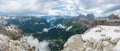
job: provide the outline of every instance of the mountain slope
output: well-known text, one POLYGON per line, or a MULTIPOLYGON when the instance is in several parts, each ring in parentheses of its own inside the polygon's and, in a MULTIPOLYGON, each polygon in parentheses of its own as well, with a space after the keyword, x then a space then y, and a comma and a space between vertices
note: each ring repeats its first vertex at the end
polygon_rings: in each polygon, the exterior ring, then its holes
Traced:
POLYGON ((5 35, 9 37, 10 39, 17 40, 23 36, 23 33, 21 29, 19 28, 17 27, 19 26, 14 25, 11 25, 7 26, 0 26, 0 33, 5 35))
POLYGON ((120 51, 119 47, 120 49, 120 40, 119 42, 120 38, 120 26, 97 26, 95 27, 90 29, 83 34, 79 35, 75 35, 69 38, 68 40, 64 45, 64 49, 61 51, 120 51))
POLYGON ((12 40, 8 37, 2 34, 0 34, 0 51, 34 51, 34 49, 32 48, 30 48, 29 44, 27 42, 24 38, 22 38, 19 40, 12 40))
POLYGON ((103 18, 99 18, 94 20, 90 26, 91 27, 93 27, 97 25, 107 25, 116 26, 120 26, 120 16, 118 15, 113 14, 109 15, 109 17, 105 19, 103 18))
POLYGON ((34 48, 31 48, 27 42, 26 38, 22 37, 24 36, 22 31, 19 27, 18 29, 18 26, 14 25, 10 24, 12 25, 1 25, 0 28, 0 51, 34 51, 34 48))
POLYGON ((21 17, 14 17, 14 19, 7 19, 8 25, 11 24, 17 25, 21 28, 24 33, 25 31, 25 35, 29 35, 33 36, 33 37, 38 39, 39 41, 43 41, 45 40, 50 41, 48 47, 49 45, 50 50, 53 51, 61 51, 59 50, 63 49, 63 45, 67 40, 69 37, 73 35, 78 33, 79 34, 83 33, 87 28, 87 25, 91 23, 94 18, 94 15, 92 14, 87 14, 89 15, 84 16, 86 15, 76 17, 68 16, 63 17, 61 16, 51 16, 35 17, 31 17, 27 16, 21 17))

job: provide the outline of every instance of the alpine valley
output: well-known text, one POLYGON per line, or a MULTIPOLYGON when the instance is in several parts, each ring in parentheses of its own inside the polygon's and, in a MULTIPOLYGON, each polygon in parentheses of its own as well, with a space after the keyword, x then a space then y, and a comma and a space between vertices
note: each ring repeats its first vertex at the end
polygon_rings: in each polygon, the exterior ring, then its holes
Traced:
MULTIPOLYGON (((1 49, 0 50, 4 51, 9 50, 15 50, 15 49, 19 50, 23 48, 24 48, 23 51, 62 51, 76 51, 93 50, 101 50, 103 51, 103 49, 111 50, 111 47, 109 49, 105 48, 105 47, 99 45, 99 41, 100 42, 103 43, 101 36, 109 36, 104 38, 108 38, 114 34, 117 34, 114 36, 118 36, 116 35, 119 34, 120 16, 118 15, 112 14, 106 18, 102 17, 96 18, 95 17, 93 14, 89 14, 85 15, 81 14, 78 16, 59 16, 61 15, 53 16, 1 16, 0 19, 0 33, 1 43, 5 44, 7 46, 1 45, 0 44, 1 49), (94 43, 97 47, 94 49, 94 43), (110 29, 111 29, 114 28, 114 30, 107 30, 110 29), (90 42, 93 43, 92 45, 89 44, 90 42), (108 31, 109 31, 113 33, 111 33, 108 33, 108 31), (87 45, 83 46, 85 45, 83 44, 88 44, 88 47, 87 45), (99 47, 103 47, 103 48, 100 49, 99 47), (5 37, 5 39, 1 38, 4 37, 5 37), (8 49, 6 48, 11 47, 8 49), (95 40, 95 42, 92 41, 95 40), (7 40, 9 41, 4 41, 7 40), (111 31, 115 31, 113 32, 111 31), (101 31, 102 33, 101 35, 101 31), (106 34, 107 32, 108 34, 106 34), (97 42, 98 44, 96 44, 97 42), (89 47, 90 45, 90 49, 89 47), (8 45, 9 44, 11 45, 8 45), (17 48, 18 47, 20 48, 17 48)), ((111 40, 111 43, 114 43, 113 41, 117 41, 115 43, 117 43, 119 39, 119 36, 118 38, 114 37, 118 40, 111 40)), ((115 46, 112 46, 112 47, 119 46, 115 44, 114 44, 110 44, 115 46)), ((105 42, 108 42, 106 39, 105 42)))
MULTIPOLYGON (((19 37, 23 37, 19 35, 24 35, 24 37, 26 37, 31 47, 35 47, 35 50, 38 51, 36 50, 45 51, 59 51, 63 49, 63 46, 65 42, 66 42, 69 37, 75 34, 81 34, 87 30, 89 25, 90 25, 93 20, 95 19, 93 14, 91 14, 85 15, 87 16, 80 14, 82 15, 76 16, 57 16, 59 15, 55 16, 1 16, 0 23, 1 27, 5 27, 9 27, 8 28, 8 29, 14 27, 15 25, 16 29, 21 30, 17 32, 20 34, 16 35, 14 32, 13 36, 14 35, 14 38, 11 34, 10 36, 9 31, 7 34, 6 30, 2 29, 5 30, 0 32, 4 34, 5 34, 13 39, 18 39, 19 37), (39 44, 42 43, 43 41, 43 44, 45 43, 45 45, 42 46, 44 46, 46 47, 39 47, 43 45, 39 44), (45 49, 43 48, 47 48, 47 50, 45 49), (20 31, 21 33, 21 34, 19 33, 20 31), (10 27, 7 26, 12 26, 10 27)), ((16 31, 18 30, 13 30, 16 31)), ((11 30, 13 29, 9 29, 11 30)))

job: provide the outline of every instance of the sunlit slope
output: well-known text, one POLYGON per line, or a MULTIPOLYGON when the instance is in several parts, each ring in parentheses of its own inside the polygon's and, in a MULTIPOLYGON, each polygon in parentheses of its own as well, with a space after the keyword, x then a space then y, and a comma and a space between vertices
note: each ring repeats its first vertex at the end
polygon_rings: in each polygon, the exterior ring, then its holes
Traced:
POLYGON ((100 26, 97 26, 86 31, 84 34, 80 35, 75 35, 68 39, 69 40, 65 43, 63 51, 71 51, 69 50, 74 51, 120 51, 120 40, 119 42, 120 38, 120 26, 104 26, 98 25, 100 26))

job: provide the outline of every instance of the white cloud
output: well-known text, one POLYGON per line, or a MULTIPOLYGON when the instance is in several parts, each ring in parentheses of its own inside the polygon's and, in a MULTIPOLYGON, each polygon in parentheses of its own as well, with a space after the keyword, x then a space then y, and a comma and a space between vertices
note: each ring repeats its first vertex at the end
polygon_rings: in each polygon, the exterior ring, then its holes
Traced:
POLYGON ((7 14, 5 13, 10 14, 12 14, 10 13, 17 15, 25 15, 23 14, 28 15, 78 15, 82 13, 90 13, 99 14, 103 14, 103 13, 111 8, 112 8, 117 5, 120 6, 120 0, 113 0, 115 1, 111 0, 96 0, 98 1, 94 0, 74 0, 76 1, 70 0, 0 0, 0 13, 3 14, 7 14), (63 6, 64 8, 57 10, 51 9, 57 6, 63 6))
POLYGON ((0 11, 4 11, 2 12, 7 11, 12 11, 21 9, 22 5, 18 2, 14 1, 8 1, 7 4, 5 3, 1 5, 0 6, 0 11))
POLYGON ((49 28, 45 28, 44 27, 43 32, 48 32, 49 30, 49 28))
POLYGON ((41 0, 6 0, 2 1, 0 0, 1 1, 0 4, 0 13, 7 13, 12 14, 10 13, 17 14, 15 13, 21 14, 21 13, 25 14, 23 13, 28 14, 40 14, 46 12, 47 13, 49 9, 51 9, 55 4, 56 6, 56 2, 46 1, 48 2, 41 0))
POLYGON ((42 51, 50 51, 49 46, 48 48, 49 42, 45 40, 41 42, 39 42, 39 40, 34 38, 33 36, 29 36, 25 38, 27 39, 27 41, 30 45, 31 47, 35 46, 35 51, 39 51, 37 50, 42 51))

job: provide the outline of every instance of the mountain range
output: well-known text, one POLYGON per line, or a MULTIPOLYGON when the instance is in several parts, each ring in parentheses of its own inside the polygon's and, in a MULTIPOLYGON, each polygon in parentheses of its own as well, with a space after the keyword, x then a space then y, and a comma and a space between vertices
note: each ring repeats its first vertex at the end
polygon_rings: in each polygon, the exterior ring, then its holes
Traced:
MULTIPOLYGON (((59 51, 63 49, 63 46, 65 42, 66 42, 69 37, 75 34, 80 34, 84 32, 84 31, 88 29, 88 27, 87 27, 94 19, 95 18, 93 14, 83 15, 82 14, 78 16, 42 16, 38 17, 34 16, 4 16, 0 18, 1 22, 0 21, 1 27, 7 26, 6 27, 10 30, 16 29, 14 31, 17 29, 17 30, 21 30, 20 31, 13 33, 13 35, 8 32, 8 33, 3 30, 0 31, 4 31, 0 33, 2 33, 8 36, 8 37, 12 37, 14 39, 18 39, 16 38, 21 37, 24 35, 25 36, 33 36, 33 37, 38 39, 40 41, 38 42, 45 41, 43 40, 49 41, 48 47, 50 48, 50 51, 59 51), (10 28, 14 27, 17 26, 17 27, 12 29, 10 28), (20 35, 20 36, 17 35, 21 34, 20 35), (14 38, 13 37, 14 34, 14 38), (9 27, 10 26, 12 27, 9 27), (17 33, 19 34, 16 34, 17 33)), ((38 50, 40 50, 39 48, 38 46, 38 50)), ((4 29, 6 28, 1 28, 4 29)), ((29 42, 31 42, 30 40, 29 42)))

